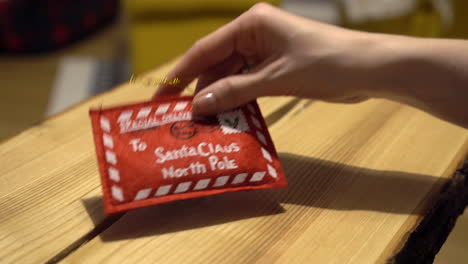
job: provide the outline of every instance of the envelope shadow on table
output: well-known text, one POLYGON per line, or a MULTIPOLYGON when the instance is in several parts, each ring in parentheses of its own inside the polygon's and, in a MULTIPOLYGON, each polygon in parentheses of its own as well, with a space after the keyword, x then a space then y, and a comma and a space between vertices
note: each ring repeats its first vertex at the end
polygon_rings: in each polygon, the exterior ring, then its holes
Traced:
MULTIPOLYGON (((280 158, 290 186, 286 189, 264 190, 230 193, 158 205, 129 212, 125 214, 99 236, 105 241, 109 241, 157 235, 211 226, 268 215, 278 217, 287 212, 284 208, 288 204, 306 205, 308 209, 293 209, 296 210, 318 210, 322 209, 343 210, 360 210, 388 212, 398 214, 421 214, 415 208, 425 194, 433 188, 438 188, 445 182, 434 176, 407 173, 398 171, 383 171, 351 166, 319 159, 306 157, 287 153, 279 153, 280 158)), ((96 208, 96 203, 103 203, 100 199, 93 198, 83 201, 87 209, 96 208)), ((297 217, 301 215, 296 213, 297 217)))

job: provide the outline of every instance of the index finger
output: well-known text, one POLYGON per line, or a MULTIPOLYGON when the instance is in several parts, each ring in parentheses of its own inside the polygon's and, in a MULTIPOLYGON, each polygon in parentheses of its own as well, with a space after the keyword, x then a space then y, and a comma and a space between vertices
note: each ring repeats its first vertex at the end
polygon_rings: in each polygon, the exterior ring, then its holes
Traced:
POLYGON ((177 78, 181 81, 176 85, 160 84, 156 93, 155 96, 159 96, 179 93, 192 81, 198 76, 209 69, 212 66, 217 64, 230 56, 235 50, 236 37, 239 28, 238 17, 231 22, 221 27, 220 28, 199 40, 183 55, 180 61, 170 73, 168 74, 167 79, 172 79, 177 78))

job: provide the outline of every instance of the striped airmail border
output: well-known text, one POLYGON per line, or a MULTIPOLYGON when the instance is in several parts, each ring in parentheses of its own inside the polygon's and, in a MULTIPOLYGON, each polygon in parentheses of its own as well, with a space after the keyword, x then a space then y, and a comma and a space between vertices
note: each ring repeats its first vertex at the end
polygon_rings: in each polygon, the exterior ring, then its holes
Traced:
MULTIPOLYGON (((254 130, 257 138, 265 147, 268 146, 267 140, 262 132, 266 128, 263 128, 261 123, 255 116, 258 114, 255 108, 252 104, 247 104, 247 108, 250 113, 248 115, 251 121, 254 125, 254 130)), ((277 178, 277 172, 273 166, 272 167, 273 160, 269 152, 263 147, 261 147, 262 157, 268 161, 267 168, 268 172, 273 178, 277 178)))
MULTIPOLYGON (((110 180, 116 183, 120 183, 120 175, 119 170, 114 166, 118 164, 117 154, 113 151, 114 147, 114 141, 111 135, 110 136, 111 127, 109 119, 102 116, 100 118, 100 126, 103 132, 102 135, 102 140, 104 147, 105 155, 105 159, 109 166, 107 170, 107 173, 110 180)), ((114 184, 111 187, 111 194, 113 198, 119 201, 123 201, 124 199, 123 189, 114 184)))
MULTIPOLYGON (((189 181, 183 182, 176 184, 162 185, 155 189, 154 197, 158 197, 173 194, 183 193, 186 192, 193 186, 193 191, 198 191, 206 189, 211 184, 211 188, 215 189, 227 185, 229 182, 230 178, 232 178, 231 184, 233 185, 240 184, 246 181, 249 173, 240 173, 232 177, 228 175, 218 177, 214 179, 210 178, 201 179, 196 181, 189 181)), ((152 188, 144 188, 146 189, 139 190, 134 199, 134 201, 141 200, 149 198, 153 190, 152 188)), ((252 182, 257 182, 263 179, 267 172, 263 171, 253 173, 253 174, 249 181, 252 182)), ((276 178, 276 170, 268 164, 269 170, 269 174, 272 175, 270 168, 273 170, 273 174, 276 178)))
POLYGON ((263 133, 262 134, 263 129, 261 124, 260 121, 254 116, 257 114, 255 109, 250 103, 249 105, 248 103, 247 108, 249 112, 249 117, 251 121, 254 125, 256 129, 254 129, 255 134, 258 140, 265 146, 267 146, 268 145, 265 137, 263 133))
MULTIPOLYGON (((183 193, 188 191, 194 183, 193 191, 205 190, 212 183, 211 188, 217 188, 227 185, 231 177, 230 175, 218 176, 213 182, 213 178, 201 179, 197 181, 190 181, 179 183, 174 188, 174 184, 160 186, 155 189, 154 197, 158 197, 172 194, 183 193)), ((116 183, 120 182, 120 174, 118 169, 114 167, 117 163, 117 156, 112 150, 114 146, 113 140, 111 136, 104 132, 110 132, 111 128, 109 120, 101 116, 100 124, 103 131, 103 144, 106 148, 105 155, 106 162, 110 165, 107 171, 110 180, 116 183)), ((262 146, 261 151, 263 157, 267 162, 267 171, 254 172, 248 181, 253 182, 258 182, 262 180, 267 173, 274 178, 277 178, 277 170, 272 166, 273 160, 271 154, 262 146)), ((268 146, 265 136, 262 132, 263 130, 261 123, 255 116, 257 113, 254 107, 248 103, 247 108, 249 112, 248 116, 255 127, 254 131, 257 138, 265 147, 268 146)), ((124 200, 124 194, 122 189, 115 184, 111 186, 111 193, 113 198, 121 202, 124 200)), ((133 200, 135 201, 149 198, 154 188, 146 188, 138 191, 133 200)), ((240 173, 232 177, 230 184, 235 185, 243 183, 248 179, 248 173, 240 173)), ((135 118, 143 118, 149 116, 153 107, 143 107, 137 113, 135 118)), ((153 114, 157 115, 167 113, 171 104, 160 104, 153 114)), ((126 121, 132 117, 134 111, 123 111, 118 118, 118 122, 126 121)), ((173 112, 185 110, 189 102, 177 102, 172 110, 173 112)))
MULTIPOLYGON (((138 119, 145 118, 149 116, 150 116, 151 112, 154 111, 154 115, 160 115, 173 112, 179 112, 185 110, 189 103, 188 101, 181 101, 183 102, 173 103, 168 103, 160 104, 157 108, 149 107, 144 107, 135 112, 136 114, 135 118, 138 119), (175 106, 169 111, 171 107, 171 104, 175 106)), ((118 120, 119 123, 127 121, 131 119, 134 114, 133 110, 122 111, 117 120, 118 120)))

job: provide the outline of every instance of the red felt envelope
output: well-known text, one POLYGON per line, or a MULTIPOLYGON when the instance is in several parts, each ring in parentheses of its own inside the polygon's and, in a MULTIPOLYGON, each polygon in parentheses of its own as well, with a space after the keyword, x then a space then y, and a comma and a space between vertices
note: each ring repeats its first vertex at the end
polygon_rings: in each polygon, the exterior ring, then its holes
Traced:
POLYGON ((105 109, 92 109, 90 112, 103 192, 105 213, 110 214, 167 202, 235 191, 287 187, 287 183, 274 146, 259 108, 256 102, 252 102, 242 107, 219 114, 213 117, 201 120, 192 117, 191 108, 192 96, 161 98, 151 101, 105 109))

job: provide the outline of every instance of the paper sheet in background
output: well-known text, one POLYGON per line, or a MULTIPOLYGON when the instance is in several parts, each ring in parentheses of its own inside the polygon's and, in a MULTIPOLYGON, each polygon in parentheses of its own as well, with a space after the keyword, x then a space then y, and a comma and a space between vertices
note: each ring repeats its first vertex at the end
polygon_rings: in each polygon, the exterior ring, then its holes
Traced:
POLYGON ((128 64, 123 61, 115 61, 105 60, 91 57, 71 56, 69 57, 64 57, 59 64, 54 83, 50 96, 49 102, 46 113, 46 117, 56 114, 92 96, 110 89, 116 85, 130 79, 130 70, 128 64))

